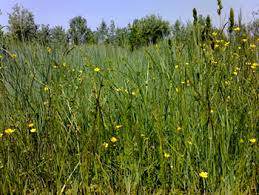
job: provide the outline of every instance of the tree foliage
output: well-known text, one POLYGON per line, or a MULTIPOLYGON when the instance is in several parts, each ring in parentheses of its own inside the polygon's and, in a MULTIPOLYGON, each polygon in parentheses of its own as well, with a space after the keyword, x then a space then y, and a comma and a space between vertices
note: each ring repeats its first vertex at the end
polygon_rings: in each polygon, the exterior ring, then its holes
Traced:
POLYGON ((9 14, 9 18, 8 22, 9 22, 10 31, 13 37, 16 38, 21 41, 26 41, 31 40, 36 37, 37 26, 34 21, 34 17, 33 13, 28 10, 17 4, 13 7, 13 10, 11 14, 9 14))
POLYGON ((56 26, 54 27, 50 30, 51 40, 53 43, 66 44, 68 40, 68 39, 65 29, 61 26, 56 26))
POLYGON ((51 40, 51 30, 49 26, 50 25, 46 25, 42 24, 38 30, 37 33, 37 38, 40 43, 44 44, 44 45, 49 43, 51 40))
POLYGON ((98 28, 97 29, 97 41, 99 44, 102 43, 108 42, 108 33, 109 31, 108 26, 104 20, 102 20, 98 28))
POLYGON ((251 35, 255 37, 259 37, 259 18, 255 20, 254 21, 249 23, 247 27, 249 32, 250 32, 251 35))
POLYGON ((76 45, 82 44, 86 43, 89 39, 90 30, 87 26, 87 23, 86 19, 81 16, 77 16, 77 17, 72 18, 69 23, 69 27, 70 27, 68 31, 69 38, 72 43, 76 45))
POLYGON ((130 25, 129 41, 132 49, 144 45, 155 44, 161 39, 164 37, 168 36, 170 32, 170 23, 164 20, 160 17, 155 15, 151 15, 145 17, 138 20, 135 20, 132 25, 130 25))

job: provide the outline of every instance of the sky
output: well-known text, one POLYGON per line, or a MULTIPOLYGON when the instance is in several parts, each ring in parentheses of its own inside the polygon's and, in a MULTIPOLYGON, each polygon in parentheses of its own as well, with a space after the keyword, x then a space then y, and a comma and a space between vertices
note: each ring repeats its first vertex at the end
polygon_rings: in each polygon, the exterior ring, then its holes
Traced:
MULTIPOLYGON (((61 25, 66 28, 68 28, 68 23, 71 18, 79 15, 85 17, 87 20, 88 25, 91 29, 95 30, 102 20, 103 20, 109 23, 113 19, 115 22, 116 26, 122 27, 133 21, 134 19, 143 17, 147 15, 154 14, 158 15, 172 23, 178 19, 179 19, 183 22, 187 22, 188 20, 192 20, 192 9, 195 7, 200 14, 206 15, 210 14, 214 23, 219 24, 219 18, 216 13, 217 7, 217 0, 0 0, 0 9, 2 13, 0 16, 0 24, 5 25, 8 23, 8 13, 11 13, 13 6, 17 3, 32 11, 35 17, 35 22, 38 24, 50 24, 50 26, 61 25)), ((223 8, 222 20, 227 20, 229 11, 232 6, 237 14, 241 8, 242 11, 243 19, 246 22, 253 20, 252 12, 259 10, 259 0, 222 0, 223 8)))

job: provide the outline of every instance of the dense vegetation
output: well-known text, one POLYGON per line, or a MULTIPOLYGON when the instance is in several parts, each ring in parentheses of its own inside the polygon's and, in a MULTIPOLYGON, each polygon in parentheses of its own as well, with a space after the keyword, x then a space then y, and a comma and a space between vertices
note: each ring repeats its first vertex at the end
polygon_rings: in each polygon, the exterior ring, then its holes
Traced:
MULTIPOLYGON (((193 11, 194 22, 184 26, 178 21, 171 27, 169 23, 156 16, 150 16, 135 21, 126 28, 117 29, 114 23, 108 28, 104 21, 95 33, 88 28, 86 20, 80 16, 70 20, 70 29, 66 32, 61 26, 50 29, 48 25, 42 25, 40 29, 33 22, 17 23, 17 16, 32 20, 33 16, 29 11, 16 7, 10 17, 9 31, 1 34, 0 75, 0 194, 17 193, 65 193, 69 194, 84 193, 118 194, 155 193, 159 194, 206 193, 212 192, 232 194, 255 194, 258 190, 258 48, 259 41, 257 22, 246 25, 240 21, 236 22, 232 10, 227 24, 217 28, 213 27, 210 17, 198 16, 196 8, 193 11)), ((218 15, 221 14, 222 6, 219 1, 218 15)))

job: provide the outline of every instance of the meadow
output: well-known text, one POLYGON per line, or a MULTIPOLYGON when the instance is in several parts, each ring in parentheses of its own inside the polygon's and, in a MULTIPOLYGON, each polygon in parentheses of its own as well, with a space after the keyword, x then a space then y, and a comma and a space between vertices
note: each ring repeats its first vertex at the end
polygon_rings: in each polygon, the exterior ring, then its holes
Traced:
POLYGON ((201 42, 197 28, 192 28, 187 36, 162 41, 157 44, 131 51, 126 48, 109 45, 86 45, 66 47, 58 45, 43 46, 37 43, 18 43, 9 45, 5 55, 0 56, 0 194, 140 194, 197 194, 202 193, 229 194, 256 194, 258 190, 258 51, 259 38, 254 37, 225 37, 213 32, 214 48, 209 41, 201 42))

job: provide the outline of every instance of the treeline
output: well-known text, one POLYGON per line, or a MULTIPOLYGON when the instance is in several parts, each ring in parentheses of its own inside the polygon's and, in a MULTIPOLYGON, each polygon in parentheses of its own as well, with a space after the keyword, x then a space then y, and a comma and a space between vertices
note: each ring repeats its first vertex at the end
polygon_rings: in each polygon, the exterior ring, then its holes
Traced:
MULTIPOLYGON (((237 29, 239 34, 241 33, 246 36, 259 36, 259 18, 247 24, 242 24, 242 17, 240 12, 237 22, 236 22, 233 9, 230 10, 229 19, 226 23, 222 24, 219 29, 213 27, 210 16, 205 17, 199 14, 195 8, 193 10, 193 22, 190 22, 184 25, 183 23, 178 20, 172 25, 167 21, 156 15, 150 15, 140 19, 136 19, 130 24, 122 28, 116 27, 115 23, 113 20, 108 24, 103 20, 94 32, 88 27, 86 18, 80 16, 76 16, 69 21, 69 29, 65 29, 61 26, 49 27, 51 26, 43 24, 39 25, 35 23, 34 16, 32 12, 25 8, 16 4, 9 15, 8 26, 0 26, 0 40, 3 42, 7 42, 13 40, 25 42, 29 41, 30 42, 36 41, 44 45, 55 44, 55 43, 68 45, 69 44, 79 45, 84 44, 111 44, 124 47, 130 47, 132 50, 139 47, 157 43, 159 41, 173 36, 176 38, 184 38, 184 37, 190 29, 194 29, 193 27, 201 29, 201 40, 210 39, 212 32, 218 31, 229 36, 237 29)), ((218 0, 218 8, 217 12, 219 16, 221 15, 222 5, 220 0, 218 0)), ((254 12, 253 15, 258 15, 258 12, 254 12)))

